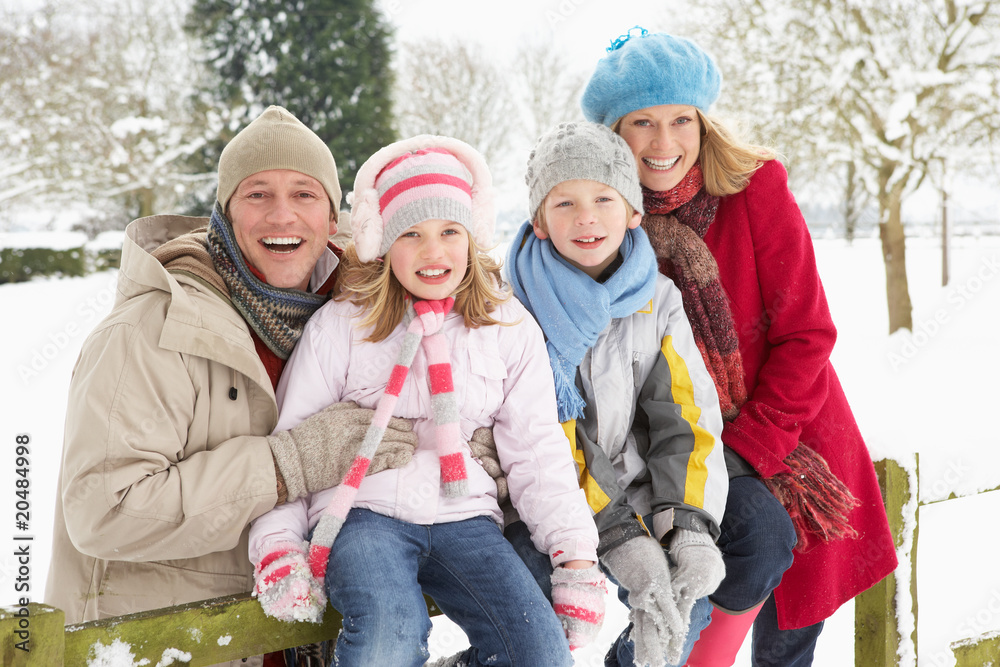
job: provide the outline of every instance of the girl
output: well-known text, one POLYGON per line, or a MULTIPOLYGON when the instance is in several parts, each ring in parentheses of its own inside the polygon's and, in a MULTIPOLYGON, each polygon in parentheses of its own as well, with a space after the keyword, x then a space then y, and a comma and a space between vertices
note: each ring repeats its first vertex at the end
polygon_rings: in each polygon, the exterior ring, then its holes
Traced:
POLYGON ((753 665, 809 666, 824 620, 846 601, 880 581, 896 567, 895 551, 872 462, 829 358, 836 336, 816 265, 808 229, 788 187, 786 171, 771 151, 745 143, 706 111, 719 95, 721 78, 712 59, 691 40, 640 30, 617 39, 592 75, 581 101, 585 117, 617 130, 634 153, 643 190, 643 223, 663 272, 677 283, 699 347, 713 376, 726 422, 722 435, 731 481, 720 541, 727 575, 710 599, 715 606, 711 622, 688 659, 688 666, 731 664, 749 628, 754 625, 753 665))
POLYGON ((424 665, 430 628, 424 593, 469 635, 472 664, 570 665, 570 650, 588 642, 601 627, 606 583, 596 564, 597 533, 557 416, 553 383, 541 333, 523 307, 498 290, 499 266, 481 250, 491 241, 493 226, 491 179, 484 161, 470 146, 453 139, 423 135, 382 148, 361 167, 356 178, 352 219, 355 245, 346 250, 338 296, 310 319, 279 383, 279 429, 287 429, 334 402, 352 401, 377 411, 352 468, 340 485, 279 507, 253 522, 249 556, 256 565, 255 592, 268 615, 287 620, 319 618, 327 596, 344 618, 335 653, 338 665, 424 665), (530 529, 536 547, 550 556, 554 611, 504 536, 496 482, 471 455, 467 441, 482 427, 492 428, 511 501, 530 529), (413 419, 419 443, 409 465, 364 477, 389 416, 413 419), (308 562, 302 542, 312 530, 308 562))

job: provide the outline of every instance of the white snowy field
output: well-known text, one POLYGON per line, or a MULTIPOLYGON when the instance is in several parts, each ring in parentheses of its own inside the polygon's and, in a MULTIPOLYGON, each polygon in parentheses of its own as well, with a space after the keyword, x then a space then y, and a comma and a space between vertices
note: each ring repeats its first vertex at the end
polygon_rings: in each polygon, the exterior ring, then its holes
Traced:
MULTIPOLYGON (((949 286, 941 287, 940 249, 934 240, 911 239, 908 244, 908 267, 914 310, 914 331, 888 336, 883 269, 878 239, 816 241, 817 257, 840 336, 833 359, 874 457, 921 455, 921 500, 934 500, 1000 486, 1000 434, 986 425, 1000 398, 1000 356, 996 348, 1000 323, 1000 237, 955 239, 949 286)), ((0 605, 12 605, 22 596, 41 601, 50 557, 50 533, 67 389, 73 364, 85 336, 109 309, 114 295, 115 271, 85 277, 0 286, 0 301, 8 323, 0 334, 4 354, 0 402, 5 408, 0 425, 0 491, 0 519, 9 526, 0 535, 0 605), (19 434, 30 437, 30 520, 26 530, 17 529, 16 445, 19 434), (28 577, 19 576, 14 537, 32 536, 28 577)), ((994 564, 1000 538, 992 527, 1000 510, 1000 492, 926 506, 920 510, 918 574, 920 667, 945 667, 955 664, 948 646, 953 641, 1000 628, 1000 574, 994 564)), ((816 667, 853 666, 853 605, 848 604, 829 620, 819 643, 816 667)), ((578 665, 601 665, 604 649, 626 623, 625 609, 613 597, 598 646, 576 652, 578 665)), ((463 645, 461 633, 445 619, 438 619, 431 640, 435 656, 446 655, 463 645)), ((746 646, 737 665, 750 664, 746 646)), ((914 664, 906 655, 899 664, 914 664)))

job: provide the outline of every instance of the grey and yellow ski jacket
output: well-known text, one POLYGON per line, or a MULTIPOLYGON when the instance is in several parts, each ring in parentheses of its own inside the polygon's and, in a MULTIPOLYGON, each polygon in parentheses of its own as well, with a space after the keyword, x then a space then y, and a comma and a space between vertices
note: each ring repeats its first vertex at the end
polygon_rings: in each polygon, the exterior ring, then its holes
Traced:
POLYGON ((728 492, 728 478, 721 437, 723 425, 716 389, 695 342, 684 310, 681 293, 670 279, 658 274, 655 295, 647 306, 627 317, 613 319, 585 356, 578 369, 577 381, 586 403, 584 418, 563 423, 580 471, 580 483, 585 492, 600 533, 600 555, 640 534, 649 533, 662 542, 675 526, 710 534, 717 539, 728 492))

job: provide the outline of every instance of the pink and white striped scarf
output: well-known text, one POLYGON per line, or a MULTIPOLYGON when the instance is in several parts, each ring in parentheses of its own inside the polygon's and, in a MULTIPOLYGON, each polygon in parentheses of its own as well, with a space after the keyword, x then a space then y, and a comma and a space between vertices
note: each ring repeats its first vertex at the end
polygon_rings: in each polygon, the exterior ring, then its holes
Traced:
POLYGON ((455 400, 448 342, 440 331, 445 317, 454 306, 454 299, 449 297, 443 300, 416 301, 412 304, 413 318, 408 326, 399 355, 361 446, 347 474, 335 490, 316 527, 309 548, 309 563, 313 576, 321 579, 325 577, 330 551, 351 507, 388 424, 418 347, 422 346, 426 355, 441 475, 442 491, 446 497, 460 497, 468 493, 468 482, 463 453, 457 404, 455 400))

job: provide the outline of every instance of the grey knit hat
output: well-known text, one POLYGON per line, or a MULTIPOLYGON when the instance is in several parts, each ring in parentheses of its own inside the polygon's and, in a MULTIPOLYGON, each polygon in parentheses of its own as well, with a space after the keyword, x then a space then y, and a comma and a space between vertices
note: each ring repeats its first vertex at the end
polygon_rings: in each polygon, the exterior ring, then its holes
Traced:
POLYGON ((239 185, 244 179, 258 172, 275 169, 285 169, 299 172, 318 180, 330 198, 334 217, 339 213, 341 193, 335 161, 329 147, 311 130, 286 109, 279 106, 272 106, 239 132, 225 147, 220 157, 217 198, 224 210, 239 185))
POLYGON ((622 138, 603 125, 589 122, 560 123, 539 139, 529 157, 525 181, 529 188, 529 214, 533 220, 539 207, 553 187, 568 180, 581 179, 597 181, 617 190, 636 212, 643 213, 642 194, 636 162, 630 148, 622 138))

